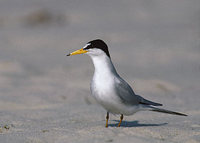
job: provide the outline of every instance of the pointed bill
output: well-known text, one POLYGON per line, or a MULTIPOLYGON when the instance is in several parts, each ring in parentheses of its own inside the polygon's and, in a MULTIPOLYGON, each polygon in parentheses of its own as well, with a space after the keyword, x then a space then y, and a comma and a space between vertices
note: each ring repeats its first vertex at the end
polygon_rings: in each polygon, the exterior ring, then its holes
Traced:
POLYGON ((83 48, 80 49, 75 51, 67 55, 68 56, 80 54, 87 53, 88 51, 83 49, 83 48))

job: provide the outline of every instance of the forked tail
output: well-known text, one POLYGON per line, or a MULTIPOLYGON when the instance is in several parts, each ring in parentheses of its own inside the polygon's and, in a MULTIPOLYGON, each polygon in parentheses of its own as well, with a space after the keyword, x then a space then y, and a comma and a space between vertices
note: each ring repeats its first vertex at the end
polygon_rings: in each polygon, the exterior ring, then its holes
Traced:
POLYGON ((163 113, 175 115, 185 116, 189 116, 188 115, 181 113, 176 112, 164 109, 156 108, 151 106, 150 109, 150 111, 160 112, 163 113))

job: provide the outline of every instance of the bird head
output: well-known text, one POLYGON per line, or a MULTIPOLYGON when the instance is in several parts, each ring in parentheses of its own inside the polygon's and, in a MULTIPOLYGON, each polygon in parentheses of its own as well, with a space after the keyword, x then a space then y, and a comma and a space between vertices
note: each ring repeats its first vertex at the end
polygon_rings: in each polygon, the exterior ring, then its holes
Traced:
POLYGON ((87 43, 84 47, 69 54, 67 56, 75 55, 80 54, 86 54, 90 56, 99 56, 103 54, 105 54, 109 57, 110 57, 109 50, 108 52, 108 47, 105 42, 99 39, 98 39, 91 41, 87 43))

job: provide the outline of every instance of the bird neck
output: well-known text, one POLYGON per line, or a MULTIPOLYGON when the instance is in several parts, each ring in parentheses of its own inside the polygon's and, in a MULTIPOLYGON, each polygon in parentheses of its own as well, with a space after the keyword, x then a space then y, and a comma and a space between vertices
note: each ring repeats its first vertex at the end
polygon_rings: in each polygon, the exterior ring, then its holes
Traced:
POLYGON ((108 56, 103 54, 104 55, 92 56, 91 56, 95 69, 95 73, 93 74, 98 74, 107 75, 107 74, 111 75, 113 74, 118 75, 114 66, 111 60, 108 56))

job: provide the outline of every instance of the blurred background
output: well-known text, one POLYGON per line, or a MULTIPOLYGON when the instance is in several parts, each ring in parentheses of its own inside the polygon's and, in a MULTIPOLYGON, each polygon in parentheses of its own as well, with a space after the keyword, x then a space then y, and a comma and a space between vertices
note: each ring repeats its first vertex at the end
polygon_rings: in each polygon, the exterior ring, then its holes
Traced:
MULTIPOLYGON (((199 134, 200 126, 200 112, 199 108, 200 98, 200 0, 0 0, 0 122, 0 138, 3 143, 18 142, 46 142, 50 143, 71 141, 80 142, 94 142, 93 138, 98 138, 100 142, 111 142, 117 139, 120 143, 128 139, 144 141, 158 142, 166 140, 166 142, 200 142, 199 134), (133 88, 136 93, 150 100, 164 104, 164 108, 185 113, 190 116, 184 118, 149 112, 147 114, 141 113, 126 118, 125 126, 135 128, 123 128, 119 130, 112 128, 106 131, 104 127, 106 111, 96 105, 95 101, 90 95, 89 85, 92 78, 94 69, 91 60, 88 56, 82 55, 68 57, 64 55, 81 48, 88 42, 98 38, 104 40, 108 45, 112 60, 118 72, 133 88)), ((110 125, 115 127, 117 122, 118 117, 111 116, 110 125)))
POLYGON ((94 68, 89 57, 81 55, 70 57, 64 56, 68 53, 81 48, 89 41, 99 38, 103 40, 108 44, 112 60, 120 75, 130 83, 136 93, 154 101, 173 106, 173 109, 186 110, 199 110, 200 76, 200 0, 109 0, 23 0, 0 0, 0 111, 9 111, 31 109, 44 109, 54 105, 81 103, 79 104, 91 104, 93 101, 90 97, 89 85, 92 78, 94 68))

